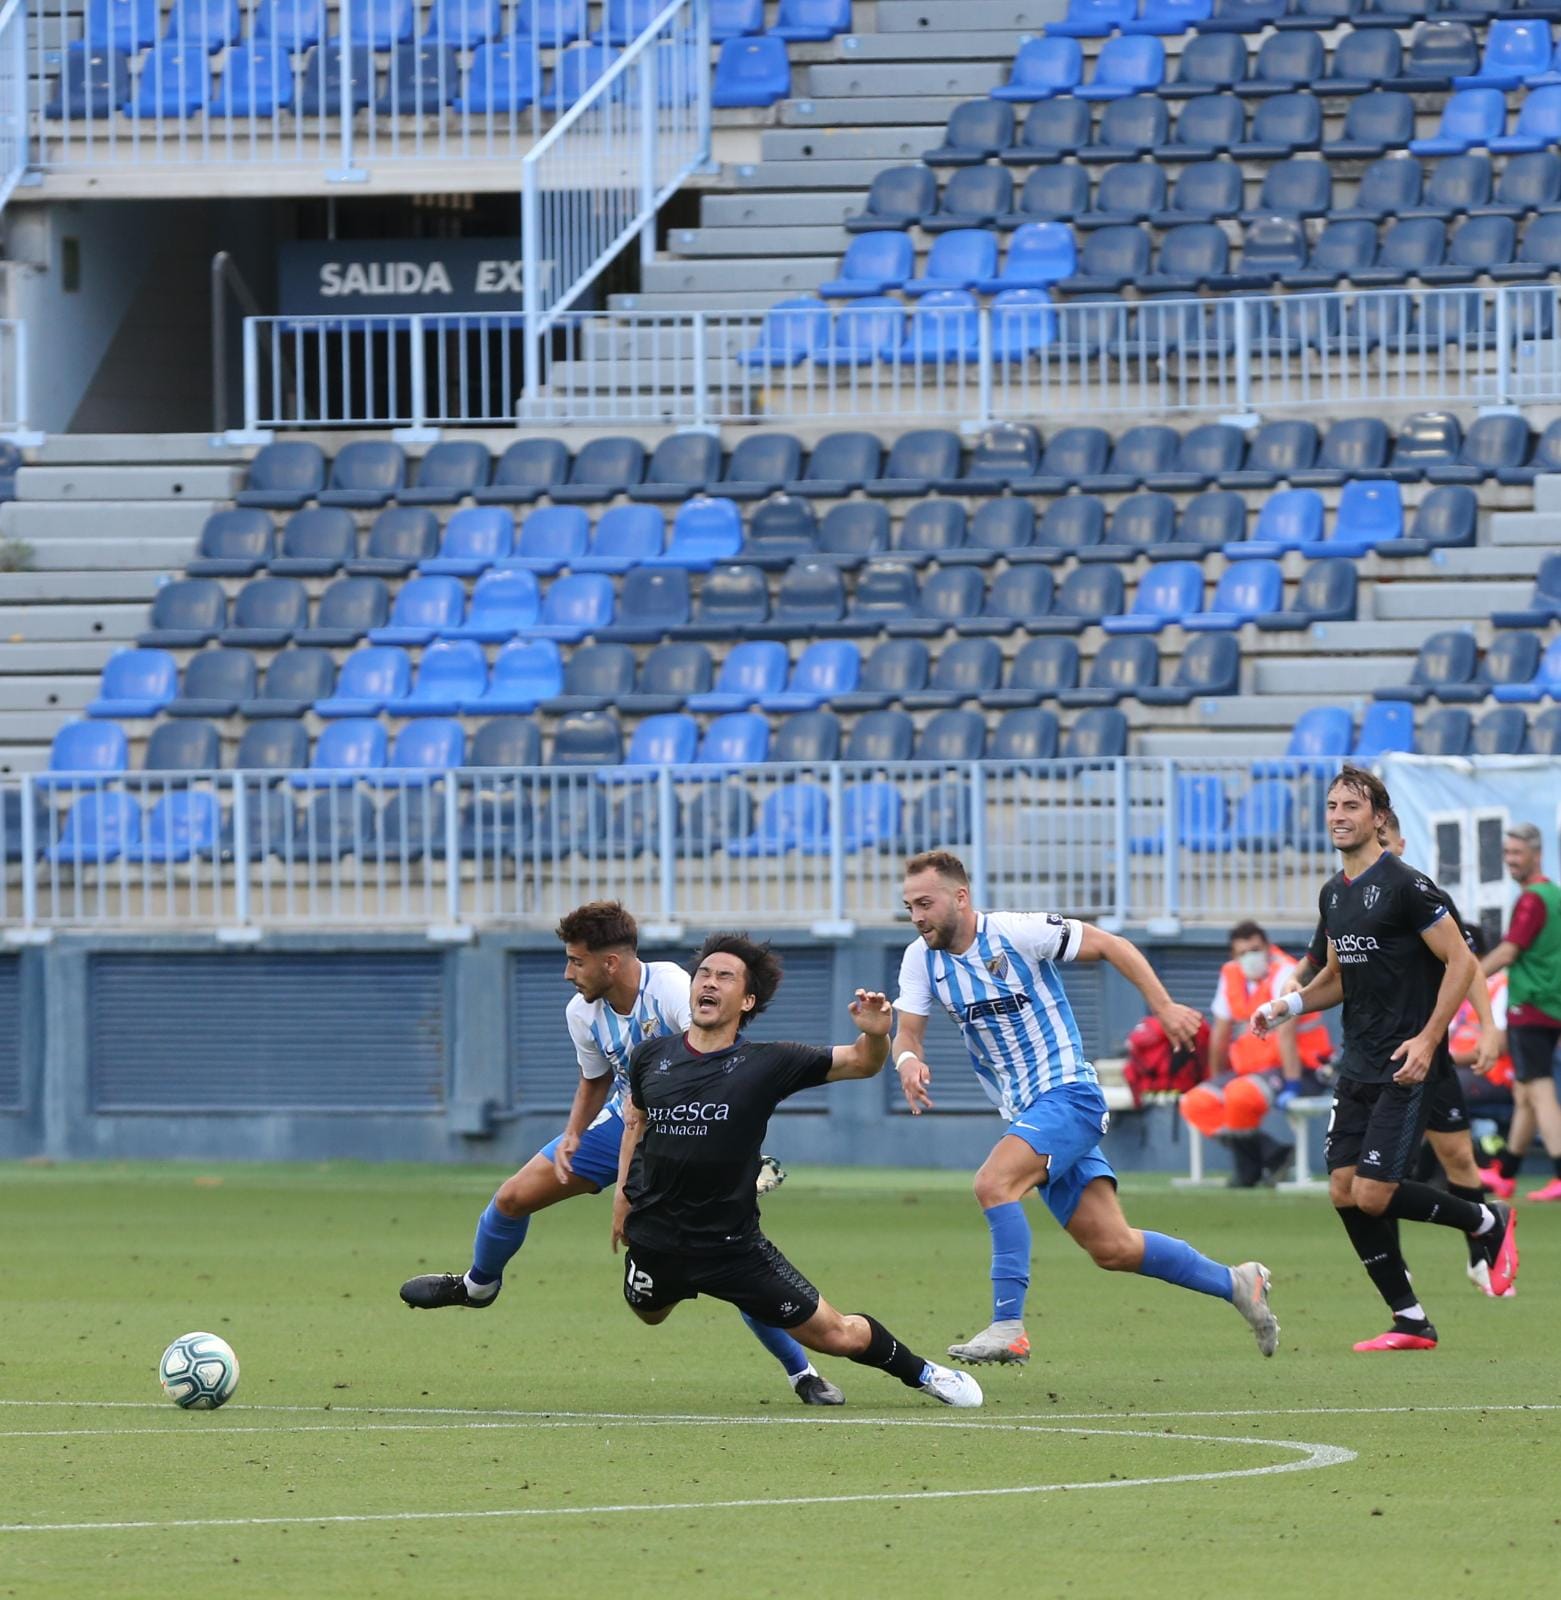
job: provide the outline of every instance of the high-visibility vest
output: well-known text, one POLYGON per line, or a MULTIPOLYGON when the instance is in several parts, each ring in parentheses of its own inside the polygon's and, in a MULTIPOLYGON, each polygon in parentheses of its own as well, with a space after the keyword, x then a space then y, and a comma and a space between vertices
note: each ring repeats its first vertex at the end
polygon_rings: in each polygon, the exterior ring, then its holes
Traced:
MULTIPOLYGON (((1466 999, 1455 1016, 1450 1028, 1449 1043, 1454 1055, 1477 1051, 1481 1032, 1479 1020, 1470 1002, 1466 999)), ((1486 1077, 1488 1082, 1499 1087, 1510 1085, 1514 1077, 1511 1056, 1504 1054, 1486 1077)), ((1507 988, 1508 974, 1502 970, 1486 979, 1493 1006, 1499 994, 1507 988)))
MULTIPOLYGON (((1238 961, 1231 960, 1221 967, 1221 983, 1227 1007, 1234 1022, 1247 1024, 1256 1008, 1274 997, 1280 972, 1293 964, 1290 957, 1278 946, 1269 946, 1269 970, 1256 985, 1250 987, 1238 961)), ((1277 1038, 1272 1034, 1259 1040, 1249 1029, 1230 1046, 1229 1067, 1240 1074, 1271 1070, 1281 1063, 1277 1038)), ((1296 1041, 1303 1066, 1315 1067, 1332 1056, 1332 1041, 1316 1013, 1298 1018, 1296 1041)))

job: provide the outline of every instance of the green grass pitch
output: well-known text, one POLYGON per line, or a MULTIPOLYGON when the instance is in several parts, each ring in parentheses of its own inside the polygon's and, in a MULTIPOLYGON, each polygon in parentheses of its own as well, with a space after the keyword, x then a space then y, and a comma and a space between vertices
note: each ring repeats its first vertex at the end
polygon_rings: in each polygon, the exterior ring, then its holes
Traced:
MULTIPOLYGON (((1561 1216, 1536 1206, 1523 1212, 1520 1295, 1506 1304, 1482 1299, 1464 1281, 1462 1241, 1440 1229, 1405 1226, 1410 1265, 1443 1339, 1431 1355, 1355 1356, 1348 1346, 1387 1323, 1322 1197, 1182 1190, 1149 1178, 1124 1183, 1128 1215, 1228 1260, 1259 1256, 1273 1269, 1281 1353, 1265 1362, 1230 1307, 1156 1282, 1100 1274, 1036 1209, 1028 1368, 983 1371, 985 1410, 950 1413, 871 1370, 821 1362, 849 1396, 843 1412, 805 1411, 728 1307, 700 1301, 647 1330, 622 1305, 605 1198, 572 1202, 542 1216, 490 1312, 412 1313, 395 1295, 405 1275, 465 1266, 473 1221, 501 1173, 402 1166, 0 1167, 0 1226, 6 1271, 0 1334, 0 1597, 529 1596, 939 1596, 954 1595, 1290 1598, 1344 1591, 1434 1597, 1468 1594, 1490 1581, 1513 1597, 1553 1593, 1561 1579, 1561 1400, 1554 1338, 1561 1306, 1561 1216), (160 1398, 154 1364, 170 1338, 199 1327, 227 1337, 243 1366, 236 1400, 216 1414, 184 1414, 160 1398)), ((987 1235, 962 1174, 803 1170, 765 1204, 767 1231, 837 1306, 869 1311, 930 1356, 986 1321, 987 1235)))

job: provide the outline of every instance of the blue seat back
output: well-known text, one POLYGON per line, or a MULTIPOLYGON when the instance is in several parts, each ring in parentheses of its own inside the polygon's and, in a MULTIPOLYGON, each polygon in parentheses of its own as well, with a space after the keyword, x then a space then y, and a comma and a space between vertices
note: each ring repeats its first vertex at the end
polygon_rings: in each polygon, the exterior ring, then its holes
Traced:
POLYGON ((1335 519, 1335 537, 1365 544, 1373 544, 1400 537, 1403 531, 1403 506, 1400 485, 1392 480, 1352 480, 1343 486, 1335 519))
POLYGON ((492 671, 492 687, 517 696, 530 695, 539 701, 561 694, 563 686, 563 666, 557 644, 551 640, 534 641, 517 639, 501 648, 494 660, 492 671))
POLYGON ((420 718, 408 723, 397 735, 387 765, 394 770, 412 772, 446 772, 464 765, 466 737, 461 723, 449 718, 420 718))
POLYGON ((1064 758, 1089 762, 1116 760, 1125 755, 1127 742, 1127 720, 1123 712, 1114 707, 1093 707, 1079 715, 1066 735, 1061 753, 1064 758))
POLYGON ((243 586, 233 605, 233 625, 237 628, 256 628, 294 630, 305 625, 308 618, 308 596, 304 586, 298 579, 283 577, 255 578, 243 586))
POLYGON ((412 578, 397 593, 392 612, 392 623, 400 626, 438 629, 459 624, 464 616, 465 592, 460 580, 445 574, 412 578))
POLYGON ((58 730, 51 744, 49 767, 50 772, 111 773, 125 771, 128 764, 128 743, 124 731, 118 724, 110 722, 77 721, 67 723, 58 730))
POLYGON ((692 762, 697 747, 699 730, 693 718, 683 713, 668 713, 647 717, 636 727, 630 741, 627 757, 627 765, 662 766, 679 766, 692 762))
POLYGON ((827 709, 797 713, 785 718, 776 729, 769 753, 769 760, 777 762, 804 762, 816 764, 838 759, 841 737, 840 719, 827 709))
POLYGON ((1232 831, 1239 843, 1249 848, 1283 848, 1295 839, 1295 796, 1289 783, 1280 779, 1265 779, 1252 784, 1237 801, 1232 822, 1232 831))
POLYGON ((633 650, 623 643, 600 643, 578 647, 569 658, 564 672, 564 692, 568 695, 614 697, 632 692, 636 675, 636 662, 633 650))
POLYGON ((570 574, 555 581, 548 590, 542 608, 542 622, 552 626, 570 626, 590 630, 607 624, 612 620, 614 592, 611 580, 603 574, 570 574))
POLYGON ((361 647, 348 656, 342 666, 336 689, 338 698, 387 700, 403 696, 408 692, 411 677, 410 660, 405 650, 395 646, 371 646, 361 647))
POLYGON ((468 640, 435 640, 422 653, 416 675, 416 692, 438 692, 460 699, 476 698, 486 686, 488 674, 485 655, 480 645, 468 640))
POLYGON ((468 755, 468 764, 473 767, 506 769, 537 767, 541 765, 541 733, 536 723, 529 718, 518 716, 493 717, 482 724, 474 735, 468 755))
POLYGON ((923 728, 916 742, 915 760, 931 762, 962 762, 979 760, 983 756, 986 739, 986 720, 981 712, 972 710, 945 710, 936 713, 923 728))
POLYGON ((868 713, 858 718, 849 737, 844 759, 853 763, 901 762, 910 759, 914 741, 914 726, 909 715, 902 711, 880 710, 868 713))
POLYGON ((750 640, 737 644, 722 663, 717 683, 718 692, 751 694, 755 698, 775 692, 785 685, 788 662, 784 644, 771 640, 750 640))
POLYGON ((624 577, 619 597, 621 622, 626 626, 666 629, 686 623, 690 615, 691 594, 687 569, 675 567, 633 567, 624 577))
POLYGON ((1134 600, 1133 615, 1178 616, 1202 610, 1203 580, 1201 565, 1190 561, 1174 561, 1155 565, 1141 580, 1134 600))
POLYGON ((702 581, 697 611, 702 621, 719 624, 723 627, 739 628, 746 624, 765 621, 769 612, 768 590, 764 574, 759 568, 743 564, 727 564, 713 569, 702 581))
POLYGON ((1366 708, 1352 754, 1358 760, 1374 759, 1388 753, 1413 751, 1414 745, 1414 707, 1407 702, 1374 701, 1366 708))
MULTIPOLYGON (((405 455, 400 445, 383 440, 353 441, 341 448, 331 463, 329 487, 335 490, 393 495, 405 482, 405 455)), ((355 9, 353 15, 360 18, 365 14, 364 9, 355 9)))
POLYGON ((473 624, 504 624, 519 632, 538 620, 540 606, 539 588, 534 574, 523 569, 486 572, 478 579, 473 589, 469 621, 473 624))
POLYGON ((695 758, 700 765, 744 765, 762 762, 766 756, 769 739, 769 722, 760 713, 744 711, 724 714, 712 720, 701 739, 695 758))
POLYGON ((1079 685, 1079 651, 1075 641, 1067 637, 1043 636, 1027 641, 1017 652, 1009 669, 1008 684, 1011 688, 1032 691, 1037 697, 1048 698, 1079 685))
POLYGON ((1240 647, 1236 634, 1227 632, 1199 634, 1188 643, 1177 666, 1173 681, 1177 687, 1191 689, 1202 695, 1223 695, 1236 693, 1239 685, 1240 647))
POLYGON ((926 686, 929 669, 929 653, 926 644, 916 639, 888 639, 876 645, 864 664, 859 681, 861 690, 894 695, 915 691, 926 686))
POLYGON ((669 557, 705 561, 728 560, 739 554, 743 541, 741 517, 735 502, 723 497, 697 496, 680 506, 675 519, 669 557))
POLYGON ((1235 562, 1221 576, 1209 608, 1212 613, 1231 613, 1251 618, 1274 613, 1280 609, 1283 593, 1283 571, 1279 562, 1265 559, 1235 562))
POLYGON ((623 759, 623 743, 621 729, 615 717, 608 713, 589 711, 561 716, 556 725, 549 765, 557 766, 577 766, 588 767, 618 765, 623 759))
MULTIPOLYGON (((310 766, 314 771, 369 771, 384 768, 388 738, 384 726, 377 718, 341 718, 327 724, 316 743, 310 766)), ((342 674, 344 681, 352 662, 350 658, 342 674)), ((396 651, 405 666, 404 654, 396 651)), ((399 692, 404 692, 404 678, 399 692)))
POLYGON ((1348 755, 1353 735, 1353 726, 1350 713, 1340 706, 1316 706, 1304 711, 1292 730, 1286 751, 1289 756, 1322 761, 1336 760, 1348 755))

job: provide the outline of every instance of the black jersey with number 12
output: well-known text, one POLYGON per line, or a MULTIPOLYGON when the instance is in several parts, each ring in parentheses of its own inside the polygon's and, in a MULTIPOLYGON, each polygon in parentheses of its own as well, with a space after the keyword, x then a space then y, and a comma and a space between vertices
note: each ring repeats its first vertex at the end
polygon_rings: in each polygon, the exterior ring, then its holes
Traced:
MULTIPOLYGON (((1354 880, 1340 872, 1323 884, 1318 904, 1328 938, 1337 951, 1343 985, 1343 1050, 1338 1075, 1366 1082, 1389 1082, 1402 1063, 1392 1058, 1397 1047, 1421 1032, 1434 1012, 1445 966, 1423 941, 1424 931, 1450 913, 1447 898, 1429 878, 1387 852, 1354 880)), ((1433 1074, 1446 1065, 1445 1041, 1432 1067, 1433 1074)))

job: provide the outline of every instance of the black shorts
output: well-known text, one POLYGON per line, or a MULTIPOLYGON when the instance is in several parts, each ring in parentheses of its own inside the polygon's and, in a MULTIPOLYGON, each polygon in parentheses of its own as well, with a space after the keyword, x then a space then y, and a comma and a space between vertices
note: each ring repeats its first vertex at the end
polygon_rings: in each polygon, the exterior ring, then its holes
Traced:
POLYGON ((817 1310, 820 1299, 818 1292, 769 1240, 759 1234, 752 1242, 729 1250, 667 1254, 628 1244, 623 1293, 628 1304, 637 1310, 659 1310, 703 1294, 729 1303, 761 1323, 788 1329, 807 1321, 817 1310))
POLYGON ((1455 1133, 1467 1131, 1469 1124, 1468 1108, 1462 1081, 1457 1070, 1447 1070, 1439 1073, 1434 1070, 1425 1083, 1429 1093, 1429 1104, 1426 1127, 1428 1132, 1455 1133))
POLYGON ((1342 1078, 1337 1081, 1325 1138, 1325 1162, 1328 1172, 1351 1166, 1364 1178, 1392 1184, 1403 1179, 1409 1171, 1425 1131, 1435 1082, 1402 1085, 1342 1078))
POLYGON ((1516 1082, 1525 1083, 1539 1081, 1551 1077, 1554 1070, 1554 1057, 1561 1030, 1557 1028, 1516 1025, 1508 1028, 1508 1044, 1516 1082))

